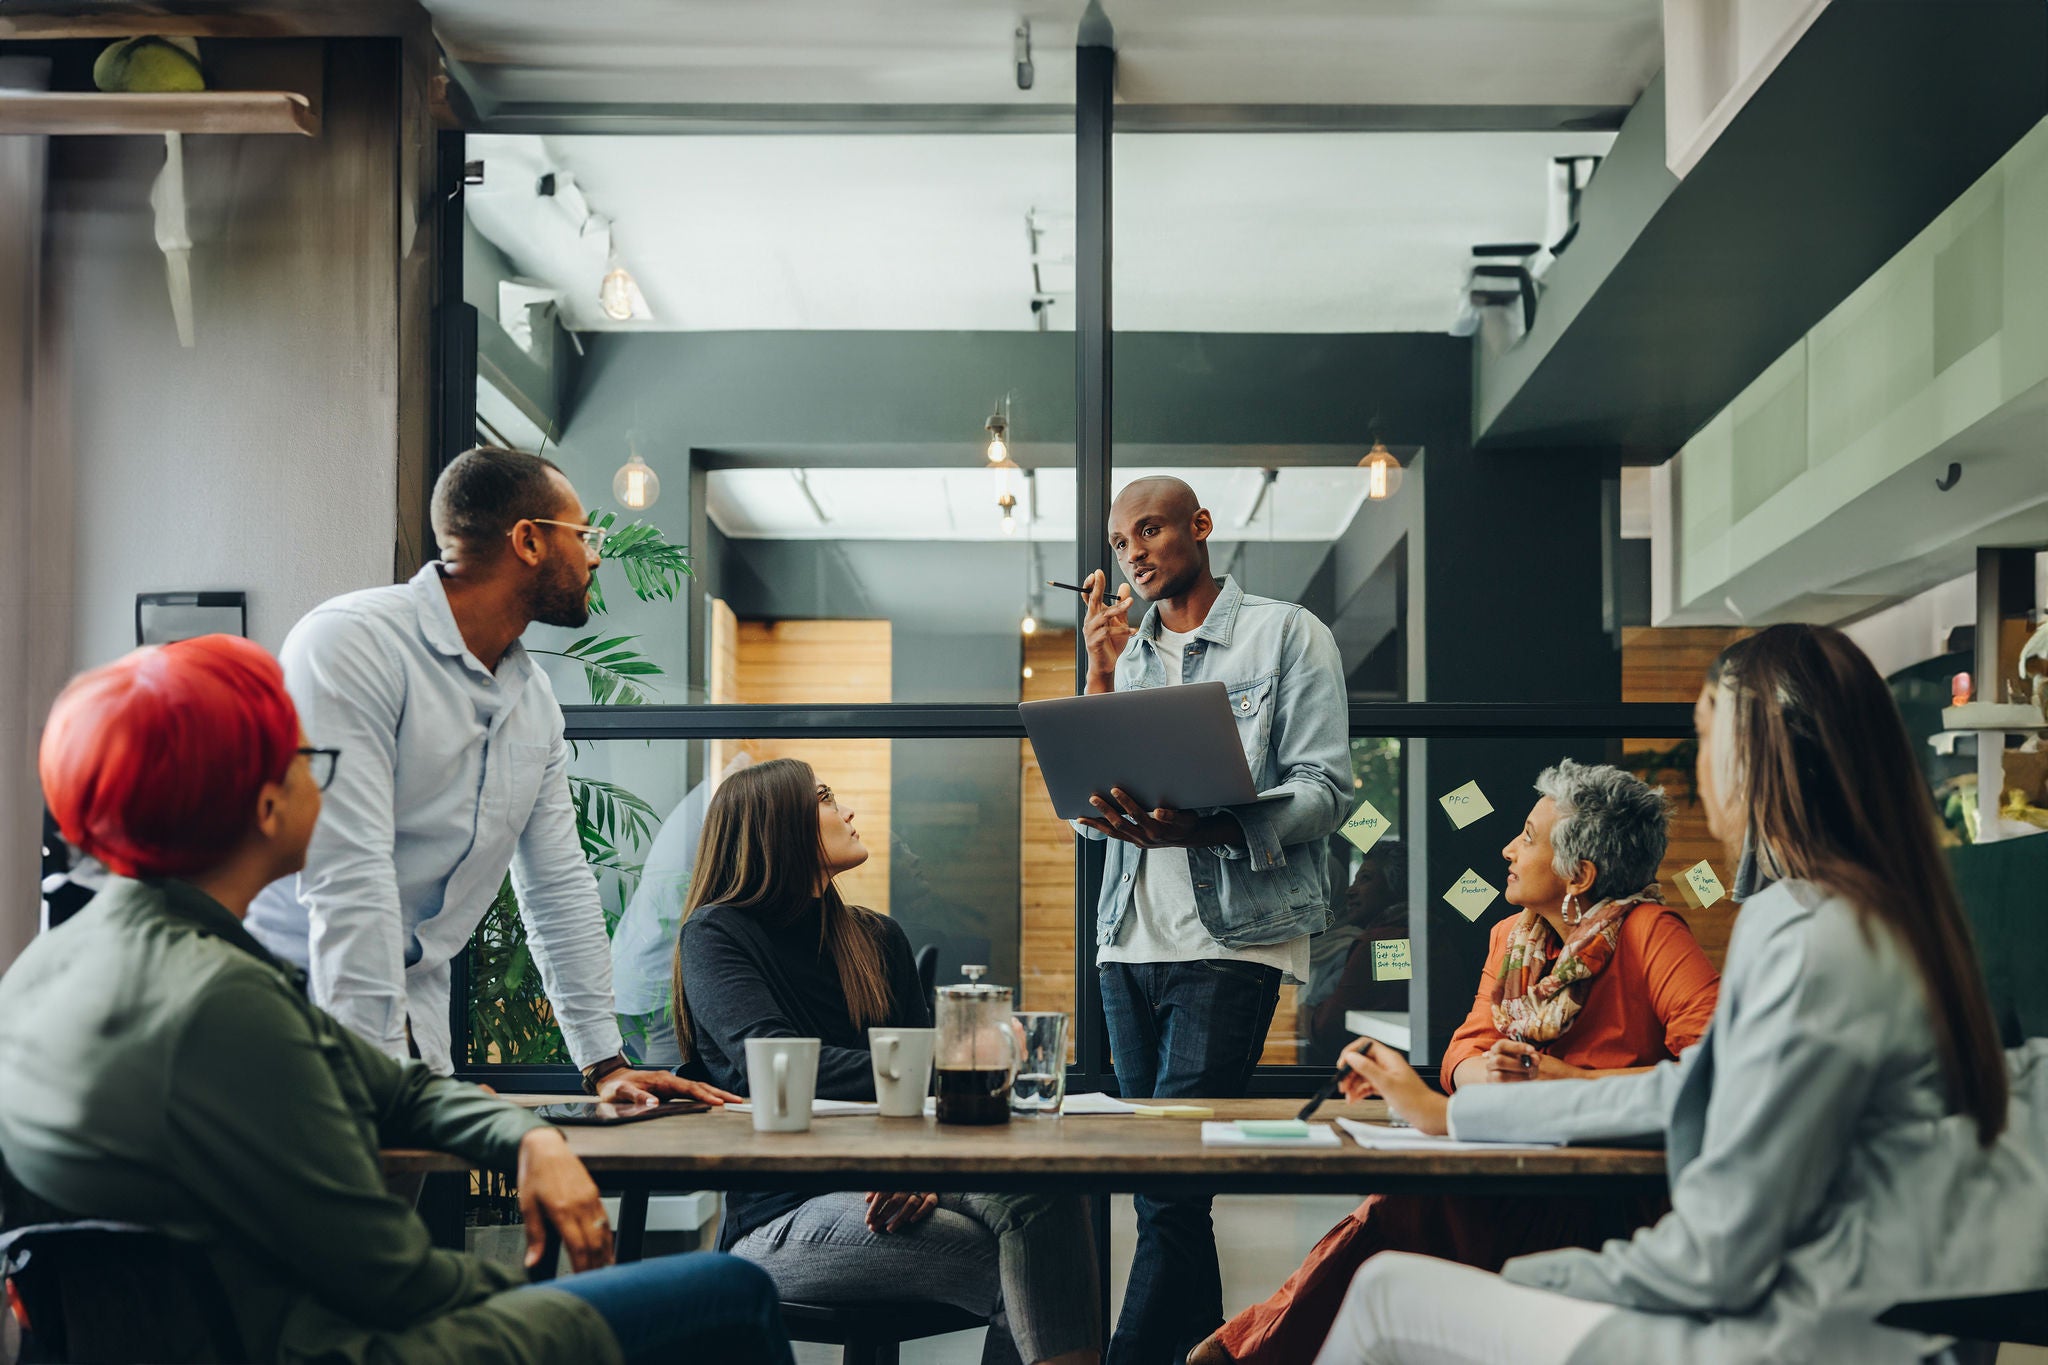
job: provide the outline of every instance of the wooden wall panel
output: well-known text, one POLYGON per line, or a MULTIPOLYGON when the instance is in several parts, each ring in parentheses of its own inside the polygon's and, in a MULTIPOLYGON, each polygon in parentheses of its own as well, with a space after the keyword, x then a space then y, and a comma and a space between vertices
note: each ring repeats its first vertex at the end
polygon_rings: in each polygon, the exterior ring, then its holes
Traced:
MULTIPOLYGON (((1074 832, 1054 814, 1031 743, 1020 740, 1021 836, 1020 846, 1021 998, 1026 1009, 1075 1012, 1075 963, 1074 832)), ((1024 640, 1023 659, 1033 676, 1021 680, 1020 698, 1027 701, 1069 696, 1076 692, 1075 632, 1041 629, 1024 640)))
MULTIPOLYGON (((891 700, 891 624, 887 621, 739 621, 723 601, 713 600, 710 699, 715 704, 885 703, 891 700)), ((891 741, 884 739, 746 740, 714 742, 712 772, 720 771, 733 752, 744 751, 758 762, 787 756, 811 764, 821 781, 832 787, 842 806, 854 809, 856 826, 870 853, 868 862, 838 879, 843 898, 885 914, 890 909, 891 741)))
MULTIPOLYGON (((1691 702, 1697 697, 1707 667, 1726 645, 1751 633, 1747 628, 1628 628, 1623 631, 1623 700, 1627 702, 1691 702)), ((1733 884, 1734 868, 1708 830, 1703 809, 1690 794, 1693 782, 1691 745, 1667 739, 1625 740, 1625 750, 1632 754, 1669 753, 1679 746, 1675 765, 1643 775, 1664 786, 1671 802, 1672 814, 1667 854, 1658 874, 1668 899, 1683 906, 1677 890, 1677 875, 1704 859, 1712 864, 1725 887, 1733 884)), ((1726 899, 1704 910, 1682 909, 1686 919, 1706 954, 1719 967, 1724 959, 1735 910, 1734 902, 1726 899)))

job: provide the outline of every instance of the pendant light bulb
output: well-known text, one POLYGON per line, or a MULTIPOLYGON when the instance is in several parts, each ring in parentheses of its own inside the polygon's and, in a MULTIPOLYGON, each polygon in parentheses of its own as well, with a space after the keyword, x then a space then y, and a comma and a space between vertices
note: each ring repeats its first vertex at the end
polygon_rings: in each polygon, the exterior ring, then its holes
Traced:
POLYGON ((605 226, 607 238, 606 270, 601 280, 598 296, 600 307, 605 316, 615 321, 628 321, 637 316, 643 318, 650 316, 636 281, 624 265, 608 221, 605 226))
POLYGON ((992 465, 999 465, 1008 458, 1007 435, 1007 421, 1000 413, 991 417, 985 426, 988 436, 985 452, 988 462, 992 465))
POLYGON ((1022 674, 1023 679, 1028 680, 1034 677, 1034 671, 1032 665, 1023 665, 1022 674))
POLYGON ((1017 499, 1006 491, 998 498, 998 504, 1001 514, 1001 531, 1006 536, 1014 536, 1016 528, 1015 509, 1017 499))
POLYGON ((1383 441, 1376 438, 1370 451, 1359 463, 1359 467, 1367 473, 1367 499, 1375 501, 1383 501, 1393 496, 1399 489, 1403 472, 1399 462, 1384 445, 1383 441))
POLYGON ((641 511, 652 505, 659 496, 660 484, 658 476, 634 450, 627 461, 617 472, 612 482, 613 492, 620 504, 631 511, 641 511))
POLYGON ((1029 636, 1035 634, 1038 624, 1034 616, 1027 612, 1022 619, 1020 626, 1021 635, 1029 636))

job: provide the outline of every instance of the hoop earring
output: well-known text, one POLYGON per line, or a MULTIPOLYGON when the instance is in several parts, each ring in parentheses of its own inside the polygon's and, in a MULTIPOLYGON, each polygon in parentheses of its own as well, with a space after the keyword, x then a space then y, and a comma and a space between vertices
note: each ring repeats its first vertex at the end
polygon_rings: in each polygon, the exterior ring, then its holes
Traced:
POLYGON ((1561 910, 1561 918, 1568 927, 1577 927, 1582 921, 1584 916, 1583 911, 1578 908, 1578 899, 1575 892, 1568 891, 1561 910))

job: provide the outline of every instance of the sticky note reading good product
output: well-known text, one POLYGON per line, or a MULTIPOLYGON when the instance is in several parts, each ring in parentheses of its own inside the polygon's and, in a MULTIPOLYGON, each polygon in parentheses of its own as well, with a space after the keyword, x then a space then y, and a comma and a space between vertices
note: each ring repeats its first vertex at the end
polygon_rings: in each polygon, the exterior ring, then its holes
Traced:
POLYGON ((1411 941, 1407 939, 1373 941, 1372 976, 1377 981, 1412 980, 1411 941))
POLYGON ((1498 896, 1497 890, 1475 871, 1468 869, 1442 897, 1468 920, 1476 921, 1498 896))
POLYGON ((1363 852, 1369 852, 1388 830, 1389 821, 1367 800, 1362 802, 1341 828, 1341 834, 1363 852))
POLYGON ((1469 782, 1440 798, 1440 803, 1456 827, 1463 828, 1492 812, 1493 808, 1475 781, 1469 782))
POLYGON ((1678 880, 1678 889, 1689 906, 1695 909, 1703 909, 1716 903, 1726 895, 1725 890, 1709 861, 1703 860, 1681 874, 1678 880))

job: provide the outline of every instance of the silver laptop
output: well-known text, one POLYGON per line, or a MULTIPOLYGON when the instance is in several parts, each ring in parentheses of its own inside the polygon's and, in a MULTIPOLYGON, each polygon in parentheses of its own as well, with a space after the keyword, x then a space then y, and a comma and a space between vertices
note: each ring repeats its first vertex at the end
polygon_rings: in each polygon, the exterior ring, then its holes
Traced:
POLYGON ((1149 810, 1239 806, 1280 798, 1288 793, 1259 795, 1244 755, 1223 682, 1199 683, 1022 703, 1019 708, 1057 816, 1066 819, 1101 815, 1089 802, 1090 796, 1119 787, 1149 810))

